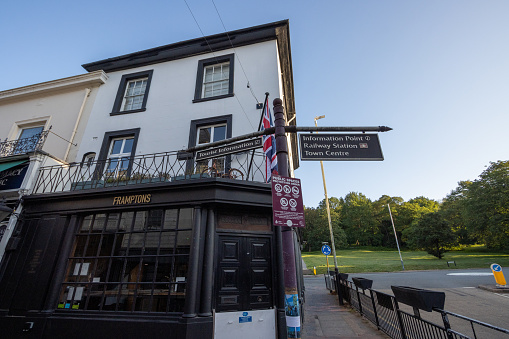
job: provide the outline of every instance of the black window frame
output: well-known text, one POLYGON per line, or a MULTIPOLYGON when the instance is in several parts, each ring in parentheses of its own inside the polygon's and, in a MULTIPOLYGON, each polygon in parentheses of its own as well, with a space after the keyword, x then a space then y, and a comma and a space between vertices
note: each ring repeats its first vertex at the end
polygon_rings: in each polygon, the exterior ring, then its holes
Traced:
MULTIPOLYGON (((109 153, 110 146, 113 139, 119 138, 128 137, 132 136, 134 138, 130 158, 132 159, 135 155, 138 140, 140 131, 140 127, 135 129, 130 129, 115 131, 105 132, 105 133, 99 154, 97 158, 99 172, 102 174, 106 165, 109 153)), ((132 161, 130 161, 128 167, 127 172, 128 177, 132 170, 132 161)))
POLYGON ((130 74, 124 74, 121 79, 115 100, 112 111, 110 114, 111 116, 141 112, 145 111, 153 73, 153 70, 144 71, 130 74), (143 78, 147 78, 147 83, 141 109, 127 110, 122 111, 122 104, 124 97, 126 89, 127 84, 131 81, 143 78))
MULTIPOLYGON (((226 139, 231 138, 232 136, 232 114, 207 118, 192 120, 190 123, 190 127, 188 147, 192 147, 196 146, 197 138, 197 132, 199 127, 210 125, 222 124, 226 124, 226 139)), ((195 160, 193 156, 193 159, 188 160, 186 167, 186 172, 189 173, 193 172, 195 160)), ((225 168, 228 169, 230 168, 231 160, 231 155, 227 155, 225 158, 225 168)))
POLYGON ((108 211, 96 211, 79 216, 79 225, 73 232, 74 249, 68 256, 67 273, 61 284, 60 295, 56 308, 57 312, 89 312, 107 314, 132 314, 149 313, 153 315, 182 314, 184 310, 185 293, 188 277, 193 238, 193 230, 195 226, 195 215, 193 206, 167 206, 162 207, 108 211), (126 266, 129 262, 141 264, 155 261, 155 270, 145 274, 140 268, 137 272, 137 280, 128 282, 119 278, 118 273, 126 274, 126 266), (151 307, 158 286, 168 285, 167 295, 162 295, 163 306, 155 310, 151 307), (129 309, 123 309, 121 301, 121 289, 130 289, 136 292, 131 297, 135 299, 129 309), (175 281, 157 280, 157 265, 162 266, 164 262, 169 262, 169 276, 175 281), (67 298, 68 287, 83 288, 83 296, 79 298, 67 298), (115 286, 120 287, 113 295, 115 301, 109 304, 106 301, 106 290, 116 291, 115 286), (139 300, 150 298, 150 304, 139 308, 139 300), (180 303, 176 304, 177 298, 171 291, 184 293, 180 303), (181 216, 191 214, 190 223, 182 223, 181 216), (102 277, 106 279, 92 280, 84 277, 83 270, 92 277, 102 277), (89 302, 93 295, 102 301, 97 305, 89 302), (142 247, 131 242, 135 236, 142 241, 142 247), (145 247, 149 238, 156 240, 151 248, 145 247), (99 261, 108 262, 108 268, 98 268, 99 261), (65 302, 73 303, 79 301, 78 307, 66 307, 65 302), (119 240, 126 243, 125 250, 116 246, 119 240), (178 275, 178 267, 187 269, 184 275, 178 275), (113 269, 114 262, 122 264, 117 266, 117 273, 113 269), (142 290, 151 290, 151 293, 139 294, 142 290), (162 244, 165 237, 173 242, 162 244), (126 229, 121 228, 122 219, 125 223, 126 229), (169 214, 175 220, 166 219, 169 214), (182 242, 190 244, 182 247, 182 242), (191 236, 185 241, 186 234, 191 236), (175 278, 186 278, 182 281, 175 278), (81 242, 81 248, 77 246, 81 242), (151 219, 151 215, 156 217, 151 219))
POLYGON ((194 103, 202 102, 206 101, 226 98, 234 96, 234 54, 228 54, 211 58, 199 60, 198 65, 196 83, 195 92, 195 96, 193 102, 194 103), (204 71, 205 67, 216 64, 224 63, 225 62, 229 62, 229 87, 228 94, 220 95, 206 98, 202 98, 203 79, 204 71))

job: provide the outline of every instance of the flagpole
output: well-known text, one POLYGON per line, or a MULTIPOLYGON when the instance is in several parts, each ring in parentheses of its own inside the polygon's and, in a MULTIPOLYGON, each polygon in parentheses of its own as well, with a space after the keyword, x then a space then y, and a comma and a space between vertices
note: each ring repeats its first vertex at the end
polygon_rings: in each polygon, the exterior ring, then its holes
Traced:
MULTIPOLYGON (((264 102, 263 107, 261 113, 259 124, 258 131, 260 131, 262 124, 264 112, 268 101, 269 92, 266 92, 265 95, 266 96, 264 102)), ((251 158, 247 173, 246 178, 247 180, 249 177, 249 176, 252 166, 254 154, 255 150, 253 150, 251 156, 251 158)))

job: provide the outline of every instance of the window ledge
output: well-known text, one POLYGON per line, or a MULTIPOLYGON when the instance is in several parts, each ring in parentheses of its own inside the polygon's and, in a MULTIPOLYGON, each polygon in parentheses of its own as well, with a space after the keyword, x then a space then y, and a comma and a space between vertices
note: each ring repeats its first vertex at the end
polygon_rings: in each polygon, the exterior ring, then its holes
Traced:
POLYGON ((235 96, 234 95, 234 93, 230 93, 230 94, 221 95, 212 97, 204 98, 195 99, 191 102, 196 103, 203 102, 213 100, 226 98, 235 96))
POLYGON ((125 111, 113 112, 110 113, 110 116, 120 115, 127 114, 136 113, 146 111, 146 108, 142 108, 138 109, 125 111))

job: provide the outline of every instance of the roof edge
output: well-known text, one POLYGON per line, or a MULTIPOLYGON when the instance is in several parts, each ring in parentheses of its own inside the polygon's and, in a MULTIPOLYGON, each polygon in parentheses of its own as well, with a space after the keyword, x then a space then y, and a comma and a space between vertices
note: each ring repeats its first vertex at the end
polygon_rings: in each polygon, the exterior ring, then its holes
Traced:
POLYGON ((44 94, 48 92, 63 90, 79 87, 86 88, 84 87, 102 85, 107 81, 108 77, 102 70, 92 72, 88 73, 40 83, 2 91, 0 91, 0 104, 4 101, 20 99, 29 96, 44 94))
POLYGON ((289 25, 289 19, 241 29, 207 36, 175 43, 114 57, 89 63, 83 64, 82 67, 88 71, 104 70, 105 72, 109 72, 144 66, 157 63, 174 60, 201 54, 211 53, 211 47, 214 52, 235 47, 242 46, 264 41, 276 39, 276 29, 282 27, 289 25))

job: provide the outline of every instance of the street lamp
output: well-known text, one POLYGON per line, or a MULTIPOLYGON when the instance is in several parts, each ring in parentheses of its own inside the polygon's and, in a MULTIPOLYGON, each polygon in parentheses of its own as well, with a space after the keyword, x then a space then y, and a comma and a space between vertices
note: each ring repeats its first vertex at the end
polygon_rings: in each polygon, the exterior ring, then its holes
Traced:
POLYGON ((398 240, 397 235, 395 228, 391 211, 389 202, 387 205, 389 210, 391 221, 394 233, 397 246, 401 262, 402 266, 402 270, 405 270, 401 253, 398 240))
MULTIPOLYGON (((330 209, 329 204, 326 186, 326 184, 324 172, 323 161, 320 161, 322 175, 326 205, 327 212, 328 218, 328 222, 331 240, 335 269, 336 274, 339 272, 338 269, 336 253, 335 246, 333 231, 331 221, 330 209)), ((315 127, 317 127, 317 120, 324 118, 325 118, 325 115, 321 115, 314 118, 315 127)))

